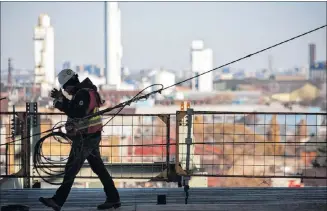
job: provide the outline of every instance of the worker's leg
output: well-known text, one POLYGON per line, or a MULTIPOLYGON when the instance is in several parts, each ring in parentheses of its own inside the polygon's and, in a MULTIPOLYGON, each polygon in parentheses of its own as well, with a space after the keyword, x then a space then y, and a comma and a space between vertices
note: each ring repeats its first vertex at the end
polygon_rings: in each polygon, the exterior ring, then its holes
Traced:
POLYGON ((73 143, 73 144, 67 163, 65 167, 65 173, 62 185, 58 188, 53 198, 56 202, 58 205, 63 206, 69 194, 75 178, 78 173, 80 170, 85 160, 87 155, 81 146, 73 143))
POLYGON ((100 152, 99 151, 99 147, 96 147, 96 148, 92 150, 90 154, 87 158, 93 172, 98 175, 99 178, 104 187, 104 191, 105 191, 107 197, 107 201, 115 203, 115 202, 119 202, 120 200, 119 194, 110 175, 105 167, 105 166, 101 158, 100 152))

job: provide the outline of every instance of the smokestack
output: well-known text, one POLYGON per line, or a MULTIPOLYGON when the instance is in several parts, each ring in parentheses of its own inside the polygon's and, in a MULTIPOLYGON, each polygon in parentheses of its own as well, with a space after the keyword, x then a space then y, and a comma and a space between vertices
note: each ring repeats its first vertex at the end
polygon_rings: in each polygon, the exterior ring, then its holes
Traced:
POLYGON ((8 75, 7 82, 9 89, 10 91, 12 87, 12 66, 11 62, 12 60, 10 57, 8 60, 8 75))
POLYGON ((104 37, 105 45, 105 70, 106 84, 112 86, 119 88, 121 81, 121 69, 122 65, 121 61, 122 57, 121 29, 121 13, 117 2, 105 2, 105 13, 104 17, 105 29, 104 37))
POLYGON ((314 44, 309 44, 309 65, 310 67, 315 64, 316 58, 316 45, 314 44))
POLYGON ((104 35, 104 47, 105 45, 104 54, 105 54, 104 57, 105 64, 104 71, 104 75, 106 79, 106 84, 108 84, 109 83, 107 75, 108 69, 108 27, 107 29, 108 25, 107 20, 108 19, 107 15, 108 17, 107 5, 107 1, 105 1, 104 4, 104 35))

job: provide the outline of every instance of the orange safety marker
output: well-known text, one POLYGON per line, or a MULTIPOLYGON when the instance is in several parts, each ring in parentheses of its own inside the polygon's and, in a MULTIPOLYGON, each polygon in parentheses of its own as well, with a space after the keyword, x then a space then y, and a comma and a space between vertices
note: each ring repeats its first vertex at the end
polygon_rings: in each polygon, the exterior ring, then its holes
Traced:
POLYGON ((187 102, 187 108, 190 108, 190 102, 187 102))
POLYGON ((180 109, 182 111, 184 111, 184 102, 181 102, 180 109))

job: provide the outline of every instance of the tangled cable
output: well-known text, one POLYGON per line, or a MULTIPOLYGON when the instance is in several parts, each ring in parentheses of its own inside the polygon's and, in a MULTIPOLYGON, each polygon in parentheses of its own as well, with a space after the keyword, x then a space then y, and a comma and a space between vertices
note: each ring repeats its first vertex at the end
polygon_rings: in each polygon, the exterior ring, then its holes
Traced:
POLYGON ((54 162, 55 162, 59 164, 68 159, 68 158, 58 161, 53 160, 47 157, 43 154, 42 149, 43 142, 47 139, 51 137, 59 137, 66 141, 67 142, 64 142, 60 139, 56 138, 57 141, 62 144, 71 144, 71 140, 69 138, 65 133, 59 132, 52 132, 43 137, 36 143, 34 148, 33 163, 33 167, 42 180, 50 184, 55 185, 60 185, 63 183, 56 183, 49 180, 47 179, 55 179, 59 177, 60 176, 64 175, 64 171, 61 171, 53 170, 54 162), (46 175, 46 177, 42 177, 42 173, 46 175))

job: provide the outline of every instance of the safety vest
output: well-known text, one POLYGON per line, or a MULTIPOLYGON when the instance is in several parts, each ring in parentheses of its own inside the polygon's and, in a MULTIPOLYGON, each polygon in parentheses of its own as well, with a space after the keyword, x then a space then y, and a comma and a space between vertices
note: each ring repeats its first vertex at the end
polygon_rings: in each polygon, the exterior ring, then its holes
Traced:
MULTIPOLYGON (((102 119, 101 115, 98 115, 93 117, 81 120, 73 120, 70 118, 68 118, 68 122, 73 121, 73 126, 72 130, 66 128, 67 132, 70 133, 76 133, 76 135, 81 134, 90 134, 98 132, 102 130, 102 119)), ((95 91, 91 89, 86 89, 89 93, 90 99, 89 106, 87 112, 87 116, 91 115, 99 111, 99 107, 100 107, 98 100, 96 98, 96 91, 95 91)))

